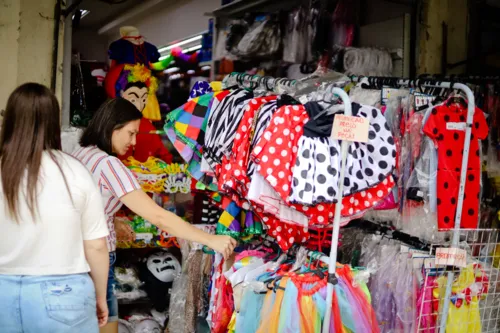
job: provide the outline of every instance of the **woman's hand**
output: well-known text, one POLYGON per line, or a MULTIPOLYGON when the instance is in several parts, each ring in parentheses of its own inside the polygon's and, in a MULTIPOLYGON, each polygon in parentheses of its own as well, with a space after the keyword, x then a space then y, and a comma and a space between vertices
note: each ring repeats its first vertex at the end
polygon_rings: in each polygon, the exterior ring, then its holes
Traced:
POLYGON ((226 260, 233 252, 233 251, 237 244, 236 240, 229 236, 223 235, 211 235, 211 237, 208 243, 208 246, 217 252, 221 253, 224 257, 226 260))
POLYGON ((211 235, 186 222, 177 215, 163 209, 144 192, 140 189, 128 193, 119 199, 136 214, 147 220, 172 236, 205 245, 222 254, 226 258, 231 255, 237 243, 234 239, 228 236, 219 236, 211 235))
POLYGON ((97 315, 99 327, 103 327, 107 324, 108 320, 109 312, 106 299, 98 299, 96 304, 97 310, 97 315))

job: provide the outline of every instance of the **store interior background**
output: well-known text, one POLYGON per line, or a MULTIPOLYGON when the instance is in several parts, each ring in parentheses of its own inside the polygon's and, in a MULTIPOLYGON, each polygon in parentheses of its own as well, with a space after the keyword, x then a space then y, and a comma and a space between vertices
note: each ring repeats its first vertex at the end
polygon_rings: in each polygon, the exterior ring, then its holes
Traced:
MULTIPOLYGON (((477 1, 473 0, 357 0, 356 5, 359 9, 357 14, 354 47, 375 47, 389 49, 394 53, 393 64, 393 76, 415 78, 419 75, 430 74, 450 75, 455 74, 494 75, 500 73, 499 48, 500 25, 496 18, 500 17, 500 0, 477 1)), ((74 118, 74 109, 79 107, 81 100, 77 81, 78 74, 77 63, 81 68, 85 89, 86 107, 91 115, 106 98, 103 88, 98 86, 96 79, 90 73, 96 68, 106 68, 108 61, 107 51, 110 43, 120 38, 119 28, 123 26, 135 26, 146 41, 161 49, 207 32, 210 18, 215 20, 216 31, 232 19, 240 18, 246 13, 269 13, 289 10, 301 4, 307 5, 313 1, 281 0, 270 1, 262 0, 236 0, 238 8, 243 4, 249 5, 250 9, 233 12, 221 9, 221 0, 127 0, 123 1, 83 0, 79 6, 82 18, 73 19, 72 48, 71 126, 80 125, 74 118)), ((177 62, 169 67, 179 68, 174 72, 169 72, 160 79, 160 85, 157 96, 160 103, 167 103, 171 111, 184 104, 189 95, 193 77, 217 78, 218 62, 207 61, 202 64, 190 64, 177 62)), ((196 199, 189 195, 176 195, 174 200, 177 212, 182 211, 186 217, 196 213, 196 199)), ((151 254, 151 249, 120 250, 118 266, 141 260, 151 254)), ((130 302, 121 302, 120 313, 125 316, 138 307, 148 307, 148 300, 142 300, 130 302)), ((258 66, 260 59, 237 68, 238 72, 258 66)), ((183 163, 182 159, 174 153, 174 162, 183 163)), ((321 0, 335 7, 336 0, 321 0)), ((201 42, 197 41, 183 46, 186 49, 201 42)), ((158 130, 162 128, 164 121, 156 122, 158 130)), ((71 117, 63 111, 63 117, 71 117)), ((176 255, 181 254, 173 250, 176 255)))
MULTIPOLYGON (((110 43, 120 38, 119 28, 123 26, 135 26, 146 40, 159 48, 174 44, 207 31, 211 14, 221 7, 221 0, 82 0, 78 6, 83 16, 72 20, 72 28, 67 22, 60 28, 56 71, 52 71, 53 45, 46 40, 53 41, 53 22, 43 18, 53 16, 53 5, 59 1, 45 1, 35 5, 26 0, 4 0, 4 4, 18 3, 18 7, 0 11, 0 21, 11 22, 9 30, 0 30, 0 41, 2 45, 13 45, 0 55, 6 67, 5 76, 13 79, 0 82, 0 101, 4 101, 16 85, 29 81, 41 82, 49 86, 54 82, 54 88, 63 106, 63 126, 75 125, 72 113, 81 103, 78 79, 80 74, 84 81, 86 106, 91 114, 107 97, 91 73, 95 68, 105 68, 108 64, 107 52, 110 43), (71 49, 71 83, 62 78, 64 65, 63 50, 69 45, 71 49), (64 97, 63 89, 70 89, 71 104, 64 97), (69 44, 63 32, 68 29, 72 32, 69 44), (31 22, 29 34, 26 27, 27 22, 31 22), (37 54, 37 62, 33 61, 33 54, 37 54), (51 72, 57 74, 57 79, 51 76, 51 72)), ((479 75, 499 75, 500 68, 500 0, 356 0, 359 11, 354 47, 380 47, 399 50, 394 61, 395 71, 394 76, 415 78, 423 74, 451 75, 456 74, 479 75), (387 22, 391 22, 397 28, 389 30, 387 22)), ((185 103, 188 97, 192 77, 215 77, 213 71, 218 67, 215 62, 201 64, 183 64, 179 62, 170 67, 179 67, 179 72, 167 73, 162 77, 158 95, 159 102, 168 104, 171 110, 185 103), (177 77, 181 71, 184 77, 177 77)), ((257 4, 247 11, 265 13, 277 10, 288 10, 301 3, 308 4, 311 0, 235 0, 240 3, 257 4)), ((177 212, 190 218, 190 214, 196 214, 195 203, 191 194, 176 194, 175 203, 177 212)), ((155 249, 122 250, 119 261, 140 261, 155 249)), ((120 312, 125 316, 138 305, 148 307, 148 299, 121 305, 120 312)), ((241 11, 234 15, 217 18, 216 26, 223 26, 229 19, 241 17, 246 11, 241 11)), ((182 159, 177 155, 174 161, 182 164, 182 159)), ((334 4, 337 0, 320 0, 334 4)), ((174 254, 180 258, 180 253, 174 249, 174 254)), ((162 129, 163 122, 155 124, 162 129)))
MULTIPOLYGON (((397 77, 415 77, 422 74, 462 74, 491 75, 498 72, 498 39, 500 28, 495 19, 500 12, 500 0, 476 1, 460 0, 456 1, 380 0, 357 0, 358 13, 355 47, 379 47, 399 51, 398 57, 394 59, 394 66, 402 69, 393 72, 397 77), (403 23, 395 23, 399 18, 403 23)), ((146 40, 159 48, 167 46, 208 31, 208 18, 221 6, 221 0, 85 0, 78 6, 84 15, 77 22, 73 19, 72 54, 79 54, 84 69, 108 62, 107 50, 110 43, 119 38, 119 27, 130 25, 136 27, 146 40)), ((201 71, 199 66, 180 66, 185 79, 164 79, 158 94, 160 103, 168 103, 171 108, 179 107, 186 99, 189 88, 189 76, 210 76, 212 68, 201 71), (196 73, 186 75, 186 70, 195 70, 196 73)), ((236 2, 257 3, 248 10, 234 14, 220 13, 215 25, 221 27, 230 19, 241 17, 245 12, 264 13, 289 10, 301 4, 307 4, 311 1, 243 1, 236 2)), ((93 109, 102 101, 102 97, 90 102, 89 108, 93 109)), ((336 1, 321 1, 332 4, 336 1)))

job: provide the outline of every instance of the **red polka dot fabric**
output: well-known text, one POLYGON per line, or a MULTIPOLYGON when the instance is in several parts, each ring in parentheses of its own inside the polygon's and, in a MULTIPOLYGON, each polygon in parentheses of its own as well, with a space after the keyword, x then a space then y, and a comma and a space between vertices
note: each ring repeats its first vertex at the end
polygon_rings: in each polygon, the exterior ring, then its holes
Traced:
POLYGON ((236 133, 231 157, 223 159, 220 178, 221 178, 220 187, 222 189, 235 191, 243 198, 245 198, 250 184, 250 179, 248 176, 248 163, 250 155, 249 149, 253 133, 254 120, 262 106, 269 102, 276 100, 277 96, 266 96, 252 99, 246 108, 242 119, 236 133))
MULTIPOLYGON (((460 105, 449 105, 444 104, 435 107, 424 127, 424 133, 433 140, 437 148, 438 156, 437 187, 438 226, 439 230, 448 230, 454 228, 458 197, 465 136, 465 125, 467 114, 467 108, 460 105)), ((476 108, 474 114, 471 130, 471 137, 464 197, 461 221, 461 228, 468 229, 477 228, 480 197, 480 182, 481 172, 479 140, 484 140, 488 134, 488 127, 482 110, 476 108)))
POLYGON ((284 106, 277 110, 273 116, 270 124, 252 153, 252 157, 258 165, 258 171, 280 195, 285 202, 289 195, 293 171, 292 167, 295 163, 298 141, 303 133, 303 126, 309 119, 306 109, 301 105, 296 105, 292 106, 284 106))
MULTIPOLYGON (((246 100, 242 110, 241 119, 236 127, 230 152, 220 153, 221 161, 214 166, 219 192, 228 200, 232 201, 241 208, 253 211, 267 228, 267 233, 276 240, 282 249, 286 251, 294 244, 306 242, 309 238, 308 226, 328 227, 334 222, 335 202, 294 203, 290 201, 294 171, 300 146, 299 141, 304 135, 304 125, 310 120, 307 109, 302 105, 285 105, 277 108, 279 96, 263 96, 246 100), (258 122, 260 110, 267 115, 267 128, 258 122), (255 167, 256 173, 250 172, 250 166, 255 167), (257 126, 263 130, 257 131, 257 126)), ((390 174, 378 178, 378 183, 369 185, 344 197, 342 201, 341 218, 341 225, 345 225, 352 219, 362 217, 368 210, 380 205, 396 183, 390 174)), ((373 134, 387 130, 382 126, 374 126, 373 134)), ((375 114, 375 110, 365 109, 366 114, 375 114)), ((349 154, 356 155, 352 148, 349 154)))
MULTIPOLYGON (((288 233, 304 236, 307 231, 302 225, 296 224, 289 220, 284 224, 272 214, 279 214, 284 204, 307 216, 309 225, 316 225, 325 226, 333 223, 335 204, 331 203, 325 203, 314 205, 291 204, 289 198, 291 187, 291 182, 298 150, 298 142, 303 133, 303 126, 309 119, 304 106, 285 106, 276 111, 268 127, 253 152, 252 158, 258 165, 258 171, 276 192, 278 196, 274 197, 263 191, 260 197, 262 201, 254 201, 253 205, 257 205, 261 202, 267 203, 260 207, 265 213, 268 220, 273 217, 272 223, 266 223, 270 228, 270 235, 286 242, 288 233), (277 228, 278 224, 282 228, 277 228), (282 234, 283 230, 287 232, 282 234)), ((343 198, 341 211, 342 225, 346 224, 353 218, 360 218, 368 210, 382 203, 384 199, 391 191, 395 184, 392 174, 388 176, 376 185, 343 198)), ((293 236, 294 241, 301 237, 293 236)))

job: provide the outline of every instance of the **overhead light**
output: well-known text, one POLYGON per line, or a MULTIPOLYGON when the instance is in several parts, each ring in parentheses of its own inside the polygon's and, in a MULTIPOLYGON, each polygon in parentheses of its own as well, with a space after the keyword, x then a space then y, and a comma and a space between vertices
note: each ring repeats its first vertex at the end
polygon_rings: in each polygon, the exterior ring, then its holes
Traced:
POLYGON ((174 74, 169 76, 169 81, 178 80, 176 79, 180 79, 184 76, 181 74, 174 74))
POLYGON ((210 68, 212 67, 208 65, 206 66, 201 67, 201 70, 204 71, 212 69, 210 68))
MULTIPOLYGON (((90 11, 88 10, 82 9, 80 10, 81 14, 80 19, 82 19, 90 13, 90 11)), ((73 15, 72 18, 73 20, 75 17, 75 15, 73 15)))
POLYGON ((202 48, 202 45, 200 44, 195 46, 194 46, 187 49, 183 50, 184 53, 186 53, 198 50, 202 48))
POLYGON ((195 74, 195 70, 188 70, 187 73, 188 74, 190 75, 195 74))
POLYGON ((180 70, 180 68, 178 67, 171 67, 173 68, 169 68, 163 71, 167 74, 174 73, 180 70))
MULTIPOLYGON (((173 48, 188 44, 199 40, 202 39, 202 35, 201 34, 188 39, 187 39, 177 43, 163 47, 158 50, 160 53, 173 49, 173 48)), ((201 46, 200 47, 201 49, 201 46)))

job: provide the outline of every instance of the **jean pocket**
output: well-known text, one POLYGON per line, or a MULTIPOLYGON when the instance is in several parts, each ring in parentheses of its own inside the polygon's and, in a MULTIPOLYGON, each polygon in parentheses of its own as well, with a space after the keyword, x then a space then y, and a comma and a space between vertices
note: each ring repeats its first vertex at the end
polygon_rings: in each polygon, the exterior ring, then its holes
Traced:
POLYGON ((86 278, 80 277, 57 280, 42 283, 41 286, 47 314, 50 318, 61 323, 71 327, 77 325, 86 320, 89 316, 89 300, 92 298, 89 292, 92 288, 86 278))

